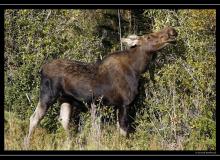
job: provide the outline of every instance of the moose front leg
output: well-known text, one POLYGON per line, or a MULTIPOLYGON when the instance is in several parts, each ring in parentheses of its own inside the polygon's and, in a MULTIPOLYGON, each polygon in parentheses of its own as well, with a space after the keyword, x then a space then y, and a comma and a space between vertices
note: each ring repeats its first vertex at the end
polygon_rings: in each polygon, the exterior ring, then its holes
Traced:
POLYGON ((119 108, 118 117, 119 126, 120 134, 126 137, 128 136, 129 123, 128 118, 128 108, 126 107, 129 107, 124 105, 119 108))

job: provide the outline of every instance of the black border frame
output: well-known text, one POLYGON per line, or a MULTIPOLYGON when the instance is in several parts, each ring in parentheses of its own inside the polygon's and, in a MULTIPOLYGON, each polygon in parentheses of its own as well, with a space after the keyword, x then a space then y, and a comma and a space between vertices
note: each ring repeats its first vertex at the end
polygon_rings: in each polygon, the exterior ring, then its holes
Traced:
MULTIPOLYGON (((194 156, 195 158, 200 157, 206 157, 219 156, 219 145, 218 141, 220 141, 216 135, 216 151, 157 151, 94 151, 36 151, 12 151, 4 150, 4 136, 0 136, 0 156, 26 156, 24 157, 33 156, 49 156, 54 159, 59 158, 60 160, 60 156, 64 157, 69 156, 140 156, 173 156, 194 156)), ((40 4, 25 4, 25 2, 17 5, 13 4, 9 4, 10 0, 7 4, 0 4, 0 13, 1 27, 2 31, 0 35, 2 41, 1 45, 3 53, 4 53, 4 10, 7 9, 52 9, 50 8, 57 9, 89 9, 89 8, 93 9, 98 8, 108 9, 123 8, 121 9, 130 8, 140 8, 163 9, 169 9, 173 8, 184 9, 216 9, 217 21, 218 22, 218 17, 220 17, 220 13, 218 9, 218 5, 212 4, 171 4, 166 5, 160 4, 151 4, 153 3, 147 4, 101 4, 103 3, 92 5, 94 4, 61 4, 63 5, 57 4, 48 4, 44 3, 40 4)), ((0 96, 1 100, 2 107, 0 107, 0 124, 4 124, 4 100, 3 96, 0 96)), ((218 133, 217 124, 219 124, 219 119, 216 115, 216 134, 218 133)), ((4 135, 4 125, 0 125, 1 126, 0 135, 4 135)), ((217 44, 216 53, 216 59, 218 56, 218 46, 217 44)), ((4 85, 5 84, 1 83, 3 91, 4 96, 4 85)), ((216 38, 219 32, 217 27, 216 34, 216 38)), ((4 54, 1 53, 2 57, 2 61, 4 58, 4 54)), ((2 64, 2 70, 4 67, 4 60, 2 64)), ((218 107, 216 107, 216 113, 218 113, 218 107)), ((4 82, 4 76, 0 76, 3 77, 2 82, 4 82)), ((216 89, 218 88, 216 85, 216 89)), ((63 3, 66 1, 64 0, 63 3)))

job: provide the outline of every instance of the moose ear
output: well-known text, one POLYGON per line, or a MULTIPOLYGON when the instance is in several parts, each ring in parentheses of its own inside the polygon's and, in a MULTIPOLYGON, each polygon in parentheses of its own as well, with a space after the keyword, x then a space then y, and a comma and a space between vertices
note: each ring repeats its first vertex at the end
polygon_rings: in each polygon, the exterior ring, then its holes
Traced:
POLYGON ((136 35, 131 35, 126 38, 123 38, 121 39, 122 43, 126 44, 128 47, 132 47, 138 45, 139 40, 138 42, 139 37, 136 35))

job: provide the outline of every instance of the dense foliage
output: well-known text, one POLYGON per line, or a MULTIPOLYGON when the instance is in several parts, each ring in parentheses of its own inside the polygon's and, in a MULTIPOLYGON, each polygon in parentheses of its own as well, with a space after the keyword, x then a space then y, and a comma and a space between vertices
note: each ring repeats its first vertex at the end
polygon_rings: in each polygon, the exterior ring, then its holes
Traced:
MULTIPOLYGON (((152 62, 149 68, 149 72, 145 73, 141 78, 140 85, 140 94, 135 102, 134 106, 137 110, 135 122, 136 131, 128 141, 122 145, 120 140, 119 149, 166 149, 171 150, 175 149, 184 150, 216 150, 216 54, 216 10, 158 10, 154 9, 124 10, 120 10, 120 29, 119 24, 118 10, 103 10, 99 9, 95 10, 44 10, 40 9, 28 10, 5 10, 5 48, 4 56, 5 100, 4 108, 6 116, 5 131, 6 139, 11 132, 7 122, 13 118, 8 115, 13 115, 15 120, 24 122, 26 132, 29 118, 35 109, 39 97, 39 70, 42 64, 49 60, 56 58, 61 58, 74 59, 86 62, 89 62, 101 59, 110 52, 116 51, 121 49, 120 42, 120 36, 125 37, 130 34, 134 34, 141 35, 162 29, 165 26, 172 26, 176 28, 179 34, 177 44, 162 50, 152 62)), ((59 112, 59 106, 56 104, 48 110, 48 114, 40 125, 50 133, 59 134, 60 126, 57 120, 59 112)), ((110 138, 116 143, 114 133, 116 131, 112 124, 108 123, 108 127, 103 133, 100 143, 105 144, 107 149, 112 149, 110 138)), ((82 115, 84 135, 85 137, 89 135, 87 131, 91 128, 88 115, 82 115)), ((103 114, 111 115, 113 111, 110 109, 102 110, 103 114)), ((6 143, 7 149, 20 149, 13 146, 14 144, 6 143)), ((80 141, 82 136, 75 137, 80 141)))

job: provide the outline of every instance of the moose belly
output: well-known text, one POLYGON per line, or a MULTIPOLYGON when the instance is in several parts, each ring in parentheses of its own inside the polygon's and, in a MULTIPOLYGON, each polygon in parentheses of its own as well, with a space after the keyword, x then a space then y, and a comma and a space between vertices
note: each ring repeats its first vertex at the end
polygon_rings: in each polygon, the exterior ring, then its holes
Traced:
POLYGON ((64 94, 71 96, 76 99, 80 101, 82 101, 86 102, 91 101, 94 96, 92 84, 87 81, 83 80, 79 81, 74 81, 74 80, 70 82, 65 82, 65 84, 63 86, 64 94))

